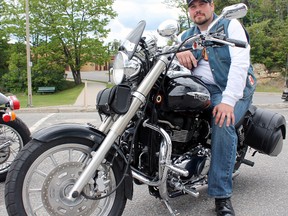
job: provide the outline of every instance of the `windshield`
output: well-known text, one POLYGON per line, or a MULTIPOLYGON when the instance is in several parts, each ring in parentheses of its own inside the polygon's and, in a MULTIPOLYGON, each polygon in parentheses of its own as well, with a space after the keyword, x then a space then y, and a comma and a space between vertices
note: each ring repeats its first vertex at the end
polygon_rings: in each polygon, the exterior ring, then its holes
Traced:
POLYGON ((124 50, 127 54, 128 55, 128 59, 131 60, 135 52, 139 42, 141 38, 145 28, 146 24, 146 22, 142 20, 143 21, 140 21, 135 29, 131 32, 130 33, 126 38, 122 44, 120 48, 120 50, 124 50))

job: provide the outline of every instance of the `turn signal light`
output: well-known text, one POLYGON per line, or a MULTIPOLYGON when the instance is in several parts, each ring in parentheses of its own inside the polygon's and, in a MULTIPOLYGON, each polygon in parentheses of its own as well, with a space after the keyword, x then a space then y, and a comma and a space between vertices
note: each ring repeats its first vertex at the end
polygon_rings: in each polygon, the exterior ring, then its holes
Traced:
POLYGON ((11 113, 10 111, 11 121, 14 121, 16 118, 16 113, 12 111, 11 113))

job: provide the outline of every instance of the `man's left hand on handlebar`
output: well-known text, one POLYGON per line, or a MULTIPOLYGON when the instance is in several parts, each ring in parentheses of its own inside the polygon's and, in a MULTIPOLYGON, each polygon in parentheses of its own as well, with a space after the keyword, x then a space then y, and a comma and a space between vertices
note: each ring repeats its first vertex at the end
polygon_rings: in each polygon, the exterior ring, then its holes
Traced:
POLYGON ((187 68, 191 70, 193 67, 197 67, 197 61, 195 57, 194 56, 191 51, 184 51, 176 54, 178 60, 180 64, 187 68))

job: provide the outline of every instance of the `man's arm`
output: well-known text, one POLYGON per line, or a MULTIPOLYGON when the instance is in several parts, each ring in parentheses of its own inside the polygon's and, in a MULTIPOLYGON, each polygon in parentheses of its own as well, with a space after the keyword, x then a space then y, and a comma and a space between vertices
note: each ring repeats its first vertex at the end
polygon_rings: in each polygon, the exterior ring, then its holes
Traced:
MULTIPOLYGON (((243 91, 246 85, 246 82, 248 71, 250 64, 250 44, 247 48, 229 47, 230 54, 231 58, 231 64, 228 76, 228 80, 226 88, 223 93, 222 103, 228 104, 234 107, 236 102, 243 97, 243 91)), ((242 26, 238 20, 231 20, 231 21, 228 27, 228 34, 229 38, 248 42, 247 41, 246 33, 242 26)))

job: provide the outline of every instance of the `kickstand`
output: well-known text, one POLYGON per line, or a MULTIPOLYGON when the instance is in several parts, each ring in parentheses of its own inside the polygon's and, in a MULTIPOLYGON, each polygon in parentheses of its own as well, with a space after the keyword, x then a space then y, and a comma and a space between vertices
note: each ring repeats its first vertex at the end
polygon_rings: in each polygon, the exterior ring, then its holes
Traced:
POLYGON ((163 200, 162 200, 166 206, 169 211, 171 215, 172 216, 177 216, 181 214, 176 212, 178 211, 176 210, 174 210, 173 212, 173 210, 168 202, 169 201, 163 200))

